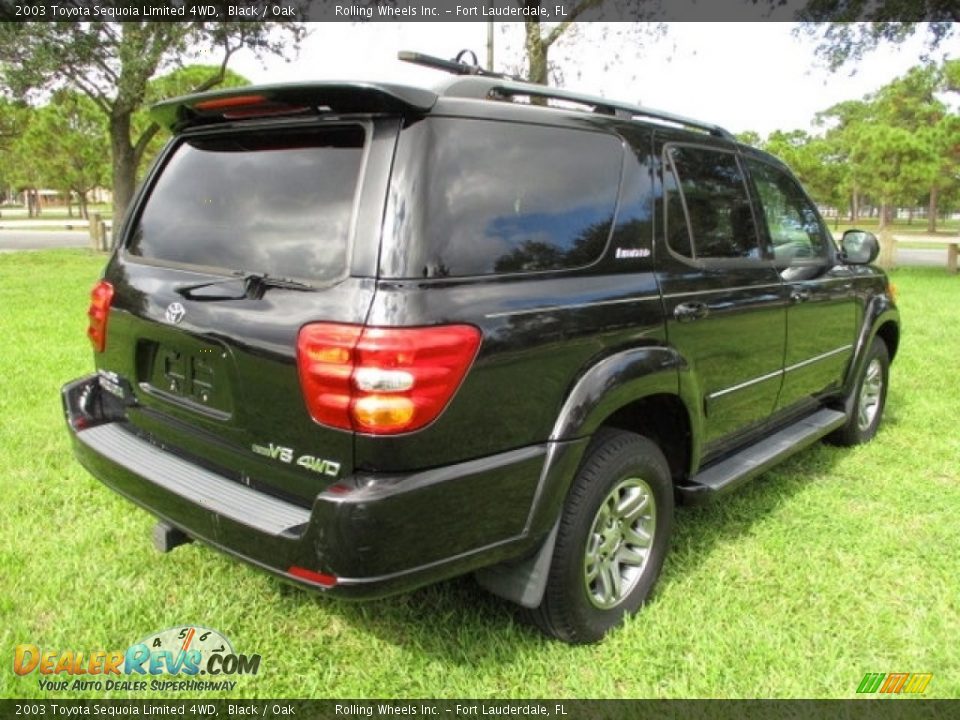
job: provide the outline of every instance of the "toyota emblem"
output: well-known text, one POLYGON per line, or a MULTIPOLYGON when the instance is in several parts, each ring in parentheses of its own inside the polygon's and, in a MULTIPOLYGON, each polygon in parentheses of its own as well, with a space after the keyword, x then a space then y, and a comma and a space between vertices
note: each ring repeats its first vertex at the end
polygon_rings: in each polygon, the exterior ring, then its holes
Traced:
POLYGON ((165 315, 165 319, 172 324, 179 324, 185 315, 186 311, 182 304, 179 302, 173 302, 166 308, 165 315))

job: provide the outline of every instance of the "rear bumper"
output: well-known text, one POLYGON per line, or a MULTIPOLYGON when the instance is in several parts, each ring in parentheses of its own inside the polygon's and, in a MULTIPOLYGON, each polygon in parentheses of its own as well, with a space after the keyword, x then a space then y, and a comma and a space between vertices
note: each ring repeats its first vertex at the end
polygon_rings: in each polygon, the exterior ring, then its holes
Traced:
POLYGON ((346 478, 320 493, 309 508, 261 492, 195 463, 137 434, 109 393, 102 390, 97 376, 89 376, 63 386, 62 397, 76 457, 91 474, 120 494, 193 537, 292 582, 343 597, 371 598, 400 592, 512 558, 532 550, 549 531, 551 519, 533 509, 545 499, 546 466, 569 467, 582 441, 538 445, 447 467, 401 476, 363 475, 346 478), (296 567, 328 576, 315 583, 290 573, 296 567))

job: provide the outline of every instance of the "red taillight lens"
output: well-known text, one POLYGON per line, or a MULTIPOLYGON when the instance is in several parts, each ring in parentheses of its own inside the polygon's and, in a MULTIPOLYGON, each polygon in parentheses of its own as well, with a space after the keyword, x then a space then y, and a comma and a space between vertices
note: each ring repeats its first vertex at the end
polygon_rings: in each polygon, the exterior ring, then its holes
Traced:
POLYGON ((106 343, 107 319, 115 290, 109 282, 101 280, 93 288, 91 294, 91 300, 88 312, 89 323, 87 333, 95 352, 104 352, 106 343))
POLYGON ((432 422, 444 409, 456 391, 476 355, 481 339, 481 332, 473 326, 457 325, 415 328, 375 328, 329 323, 313 323, 301 328, 298 340, 298 363, 301 385, 308 410, 315 421, 324 425, 373 434, 393 434, 417 430, 432 422))

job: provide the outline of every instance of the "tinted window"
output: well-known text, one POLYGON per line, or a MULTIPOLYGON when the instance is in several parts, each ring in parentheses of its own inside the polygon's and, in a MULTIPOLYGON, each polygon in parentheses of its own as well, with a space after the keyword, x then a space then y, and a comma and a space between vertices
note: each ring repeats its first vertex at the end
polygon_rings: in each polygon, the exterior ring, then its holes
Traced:
MULTIPOLYGON (((435 118, 429 121, 429 140, 424 142, 423 166, 395 170, 399 183, 410 182, 408 192, 421 199, 410 203, 422 213, 421 228, 402 249, 405 257, 387 271, 409 276, 461 276, 553 270, 589 265, 601 256, 609 238, 616 203, 623 154, 620 140, 611 136, 584 131, 500 122, 435 118)), ((404 206, 397 199, 387 215, 400 216, 404 206)))
POLYGON ((132 254, 157 260, 325 281, 339 277, 346 267, 350 222, 363 153, 364 131, 360 126, 198 138, 185 140, 169 159, 141 214, 128 249, 132 254))
POLYGON ((798 184, 789 174, 771 165, 748 159, 747 163, 763 208, 764 214, 778 264, 787 265, 824 259, 827 255, 827 247, 824 232, 816 212, 798 184))
POLYGON ((731 153, 698 147, 670 146, 666 152, 664 186, 667 208, 667 239, 675 253, 696 259, 723 259, 760 257, 755 227, 744 180, 735 156, 731 153))

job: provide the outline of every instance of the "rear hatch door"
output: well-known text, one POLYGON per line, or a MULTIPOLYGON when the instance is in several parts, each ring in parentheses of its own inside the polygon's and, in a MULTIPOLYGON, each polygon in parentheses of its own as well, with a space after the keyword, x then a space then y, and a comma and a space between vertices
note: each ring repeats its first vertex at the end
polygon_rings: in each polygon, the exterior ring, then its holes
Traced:
POLYGON ((319 321, 363 324, 373 296, 376 254, 392 149, 401 120, 396 117, 356 115, 208 126, 187 133, 172 143, 133 209, 131 219, 105 276, 115 289, 105 351, 98 356, 98 367, 132 396, 127 418, 135 430, 150 440, 243 483, 307 506, 322 489, 353 470, 353 432, 320 426, 311 419, 302 396, 296 361, 297 336, 303 324, 319 321))

